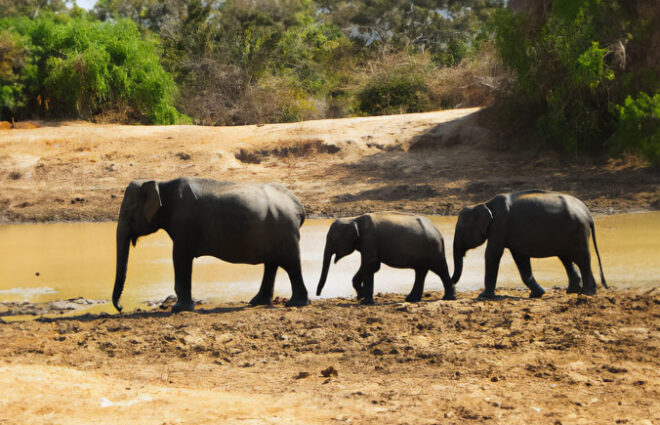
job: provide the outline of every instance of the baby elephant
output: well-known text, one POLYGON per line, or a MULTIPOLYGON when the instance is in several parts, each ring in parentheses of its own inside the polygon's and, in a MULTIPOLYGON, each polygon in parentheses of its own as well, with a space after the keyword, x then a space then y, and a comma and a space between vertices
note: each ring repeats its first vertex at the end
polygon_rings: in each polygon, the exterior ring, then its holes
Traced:
POLYGON ((322 289, 325 284, 332 255, 336 255, 335 262, 357 250, 361 253, 361 266, 352 280, 358 299, 363 304, 373 304, 373 285, 374 273, 380 269, 381 262, 396 268, 411 268, 415 270, 415 282, 412 290, 406 298, 407 302, 416 302, 422 299, 425 278, 429 270, 437 274, 444 284, 445 292, 443 300, 455 300, 455 287, 449 275, 445 255, 443 237, 429 219, 411 214, 392 212, 365 214, 356 218, 344 218, 335 220, 329 229, 324 253, 322 274, 317 289, 317 295, 321 294, 322 289))

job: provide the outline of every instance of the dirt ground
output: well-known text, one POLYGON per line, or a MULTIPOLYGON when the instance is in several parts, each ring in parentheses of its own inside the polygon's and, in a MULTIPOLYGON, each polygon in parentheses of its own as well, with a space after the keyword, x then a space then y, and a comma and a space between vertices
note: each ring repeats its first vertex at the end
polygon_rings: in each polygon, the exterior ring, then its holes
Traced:
POLYGON ((299 123, 236 127, 98 125, 86 123, 22 123, 19 129, 0 129, 0 220, 6 222, 116 219, 124 188, 134 178, 171 179, 180 176, 200 176, 233 181, 278 181, 284 183, 299 196, 310 215, 330 216, 353 215, 369 211, 391 209, 443 215, 456 214, 464 205, 488 199, 498 193, 529 188, 542 188, 567 192, 579 196, 596 213, 660 209, 660 171, 635 158, 612 159, 587 157, 571 159, 543 150, 520 147, 511 149, 507 138, 492 125, 484 112, 473 108, 419 114, 313 121, 299 123))
MULTIPOLYGON (((431 293, 420 303, 405 303, 401 294, 378 295, 375 306, 358 306, 353 299, 323 300, 301 309, 286 309, 280 299, 271 308, 249 308, 244 304, 198 305, 196 311, 172 315, 161 309, 121 316, 72 313, 87 300, 60 300, 48 305, 4 304, 0 316, 60 311, 78 316, 5 323, 0 318, 0 424, 396 424, 534 423, 549 424, 660 424, 660 289, 601 290, 596 297, 567 296, 562 290, 550 290, 542 300, 530 300, 524 291, 502 290, 497 301, 476 301, 476 293, 460 293, 457 302, 440 301, 441 293, 431 293)), ((660 209, 660 171, 635 158, 567 158, 550 152, 511 144, 481 110, 469 109, 407 115, 315 121, 291 124, 217 128, 187 126, 151 127, 65 123, 20 123, 21 129, 0 129, 0 222, 115 220, 125 185, 134 178, 170 179, 182 175, 237 181, 282 181, 300 197, 309 215, 338 216, 377 210, 401 210, 432 214, 456 214, 463 205, 485 200, 501 192, 530 188, 559 190, 579 196, 596 214, 660 209)))
POLYGON ((19 424, 276 424, 464 424, 468 423, 609 424, 660 424, 660 290, 601 290, 596 297, 569 296, 557 288, 539 300, 528 300, 526 291, 504 290, 497 301, 476 301, 476 293, 460 293, 457 302, 440 301, 441 293, 429 293, 421 303, 405 303, 402 295, 378 295, 375 306, 359 306, 353 300, 337 299, 320 301, 304 308, 285 309, 280 300, 271 308, 250 308, 243 304, 198 306, 196 311, 174 315, 158 310, 123 316, 80 316, 61 319, 0 324, 0 423, 19 424))

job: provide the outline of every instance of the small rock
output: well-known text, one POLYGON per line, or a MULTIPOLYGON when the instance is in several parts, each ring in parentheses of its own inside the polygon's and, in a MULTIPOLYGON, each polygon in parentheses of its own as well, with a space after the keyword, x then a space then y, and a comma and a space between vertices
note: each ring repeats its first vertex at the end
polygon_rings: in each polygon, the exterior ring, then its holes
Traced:
POLYGON ((306 371, 301 371, 293 378, 296 379, 303 379, 309 377, 310 373, 306 371))
POLYGON ((338 372, 333 366, 329 366, 329 367, 321 371, 321 375, 324 377, 328 378, 329 377, 334 377, 338 376, 338 372))

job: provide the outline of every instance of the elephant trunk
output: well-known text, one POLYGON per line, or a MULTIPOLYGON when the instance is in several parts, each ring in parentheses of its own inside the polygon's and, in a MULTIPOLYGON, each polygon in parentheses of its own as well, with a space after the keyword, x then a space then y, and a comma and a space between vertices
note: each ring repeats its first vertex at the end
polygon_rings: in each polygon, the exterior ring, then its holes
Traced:
POLYGON ((112 299, 113 304, 117 310, 117 311, 121 313, 123 307, 118 303, 123 290, 126 277, 126 273, 130 246, 130 235, 126 226, 120 223, 117 228, 116 239, 116 273, 112 299))
POLYGON ((322 272, 317 288, 316 295, 319 297, 326 282, 327 276, 329 269, 331 258, 333 254, 331 250, 327 246, 324 252, 322 272))
POLYGON ((454 269, 452 279, 452 281, 455 285, 460 279, 462 274, 463 264, 463 258, 465 254, 464 250, 455 244, 454 243, 453 253, 454 265, 454 269))

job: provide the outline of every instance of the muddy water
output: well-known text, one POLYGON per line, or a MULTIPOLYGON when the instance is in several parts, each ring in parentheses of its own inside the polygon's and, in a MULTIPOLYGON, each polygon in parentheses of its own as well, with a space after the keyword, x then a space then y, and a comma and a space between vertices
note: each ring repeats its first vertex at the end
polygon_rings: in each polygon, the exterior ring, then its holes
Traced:
MULTIPOLYGON (((0 226, 0 301, 27 301, 38 302, 79 297, 91 299, 109 299, 112 291, 115 264, 114 223, 62 223, 58 224, 28 224, 0 226)), ((660 212, 600 216, 596 220, 597 237, 608 282, 615 287, 660 286, 660 212)), ((173 293, 173 268, 171 260, 172 242, 164 231, 139 239, 136 249, 131 249, 127 280, 122 301, 127 309, 139 308, 144 302, 160 300, 173 293)), ((211 257, 195 259, 193 270, 193 297, 213 302, 248 301, 258 290, 263 266, 229 264, 211 257)), ((331 220, 310 220, 303 225, 301 244, 304 279, 312 296, 319 278, 325 235, 331 220)), ((359 253, 354 253, 331 266, 323 297, 354 297, 350 281, 359 265, 359 253)), ((383 266, 375 278, 375 291, 406 293, 412 288, 413 270, 398 270, 383 266)), ((463 275, 458 290, 474 290, 483 287, 485 245, 469 252, 465 259, 463 275)), ((538 282, 545 287, 566 286, 566 277, 558 258, 532 260, 533 269, 538 282)), ((522 287, 521 282, 511 256, 506 252, 502 260, 498 281, 499 287, 522 287)), ((451 244, 456 217, 431 217, 444 236, 448 251, 448 263, 452 271, 451 244)), ((288 297, 291 292, 287 274, 279 269, 276 283, 276 295, 288 297)), ((443 285, 437 276, 429 274, 425 288, 440 291, 443 285)), ((113 311, 107 303, 92 310, 113 311)), ((595 256, 592 264, 597 271, 595 256)))

